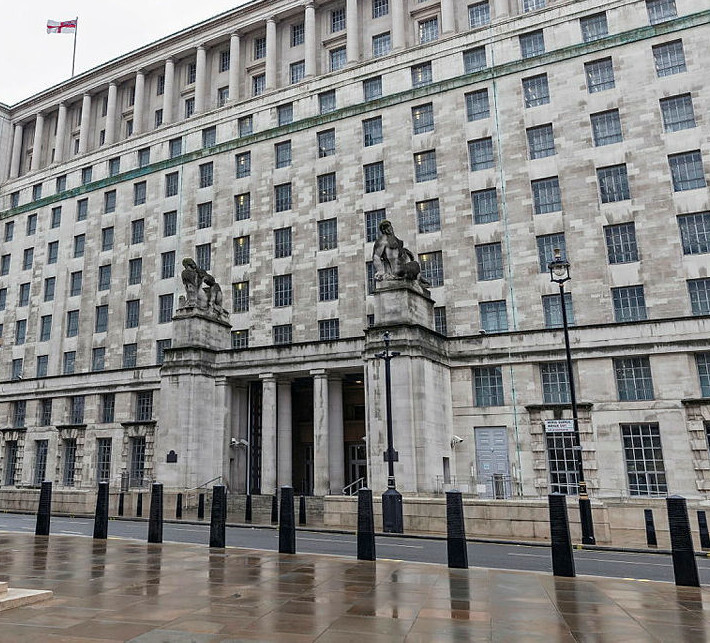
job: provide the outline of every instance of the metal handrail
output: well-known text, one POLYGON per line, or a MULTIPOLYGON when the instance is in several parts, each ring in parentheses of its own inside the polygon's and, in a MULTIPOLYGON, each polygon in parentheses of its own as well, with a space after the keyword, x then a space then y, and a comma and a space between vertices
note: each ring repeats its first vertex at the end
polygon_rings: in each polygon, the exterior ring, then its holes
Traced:
POLYGON ((186 490, 187 492, 194 491, 201 489, 217 481, 222 481, 222 476, 220 475, 197 486, 186 490))
POLYGON ((365 477, 361 477, 342 489, 342 494, 351 496, 358 492, 362 488, 365 486, 365 477))

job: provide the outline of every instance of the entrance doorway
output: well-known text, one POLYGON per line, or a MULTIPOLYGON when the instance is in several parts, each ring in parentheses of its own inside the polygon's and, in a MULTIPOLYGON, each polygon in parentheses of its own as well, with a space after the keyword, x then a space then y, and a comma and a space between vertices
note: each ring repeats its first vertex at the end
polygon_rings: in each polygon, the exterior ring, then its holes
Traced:
POLYGON ((477 485, 485 485, 485 492, 480 495, 486 498, 505 498, 510 497, 511 493, 507 431, 507 427, 479 427, 474 429, 476 450, 477 485))
POLYGON ((347 477, 346 484, 349 485, 363 477, 363 486, 367 486, 367 452, 365 442, 358 442, 356 443, 348 443, 346 452, 347 464, 347 477))

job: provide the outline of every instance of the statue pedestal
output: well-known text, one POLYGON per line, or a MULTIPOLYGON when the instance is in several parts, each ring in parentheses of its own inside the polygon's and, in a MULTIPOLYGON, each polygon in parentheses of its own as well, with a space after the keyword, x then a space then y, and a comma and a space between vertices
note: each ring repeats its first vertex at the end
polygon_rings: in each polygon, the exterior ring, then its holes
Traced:
POLYGON ((433 310, 434 302, 431 298, 429 290, 406 280, 376 281, 375 298, 375 321, 377 325, 388 325, 403 324, 418 325, 430 329, 434 329, 434 317, 433 310))
POLYGON ((231 348, 231 326, 227 314, 219 315, 211 311, 195 306, 184 306, 177 309, 173 319, 173 335, 172 348, 191 347, 197 347, 215 350, 227 350, 231 348))

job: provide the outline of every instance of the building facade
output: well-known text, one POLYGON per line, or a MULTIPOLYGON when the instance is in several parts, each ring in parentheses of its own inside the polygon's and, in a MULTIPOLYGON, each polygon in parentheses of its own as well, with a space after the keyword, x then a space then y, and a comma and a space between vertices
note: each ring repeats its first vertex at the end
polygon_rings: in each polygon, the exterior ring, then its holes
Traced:
POLYGON ((679 493, 705 499, 710 488, 710 209, 707 183, 710 93, 703 68, 710 21, 708 0, 423 0, 256 0, 95 68, 12 106, 0 106, 0 485, 10 490, 52 479, 60 488, 93 488, 99 480, 137 488, 156 478, 184 490, 221 477, 233 492, 272 493, 282 483, 315 495, 338 494, 365 481, 378 490, 387 482, 382 455, 382 363, 375 358, 385 329, 392 334, 396 445, 403 492, 427 494, 454 485, 483 497, 492 495, 495 473, 505 495, 536 496, 553 491, 576 493, 575 440, 544 421, 570 417, 559 294, 546 268, 558 248, 572 265, 567 294, 585 476, 595 497, 679 493), (431 286, 432 324, 379 319, 371 246, 385 217, 416 255, 431 286), (188 341, 174 345, 182 257, 189 256, 214 275, 224 290, 232 334, 196 354, 188 341), (170 464, 201 461, 189 470, 174 476, 170 464))

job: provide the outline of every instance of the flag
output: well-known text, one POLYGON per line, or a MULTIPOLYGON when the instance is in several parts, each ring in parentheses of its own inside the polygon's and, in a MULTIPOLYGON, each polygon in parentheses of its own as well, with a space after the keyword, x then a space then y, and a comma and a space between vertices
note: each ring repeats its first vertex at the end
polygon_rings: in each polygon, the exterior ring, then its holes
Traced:
POLYGON ((57 21, 49 20, 47 22, 47 33, 75 33, 77 28, 77 24, 78 20, 74 19, 75 20, 70 20, 58 22, 57 21))

